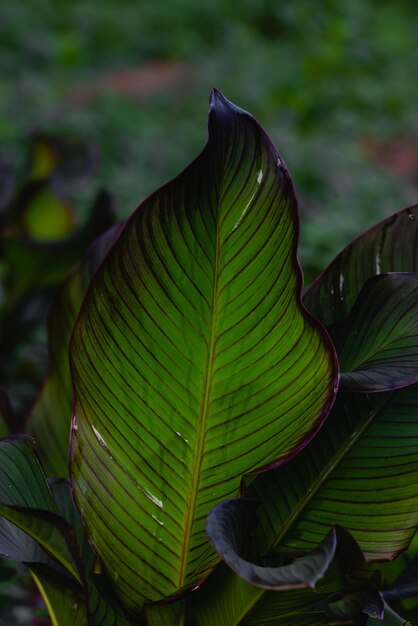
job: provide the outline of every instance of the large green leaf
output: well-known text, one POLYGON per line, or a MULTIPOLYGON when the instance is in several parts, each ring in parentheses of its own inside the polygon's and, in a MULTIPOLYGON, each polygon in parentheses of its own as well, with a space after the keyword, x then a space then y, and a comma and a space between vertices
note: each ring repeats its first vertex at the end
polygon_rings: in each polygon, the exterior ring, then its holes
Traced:
POLYGON ((400 388, 418 382, 418 273, 390 273, 376 276, 367 280, 346 320, 332 327, 331 335, 338 354, 341 370, 341 387, 355 391, 382 391, 400 388))
POLYGON ((68 359, 68 352, 71 333, 88 285, 93 274, 120 232, 123 225, 115 225, 90 245, 82 260, 71 272, 58 292, 49 316, 48 325, 48 348, 50 360, 49 372, 41 391, 32 409, 26 429, 38 442, 39 453, 48 476, 66 477, 68 473, 68 447, 70 430, 72 399, 72 387, 68 359))
POLYGON ((75 496, 95 546, 125 605, 135 613, 143 601, 160 599, 196 583, 207 574, 218 560, 205 535, 205 517, 216 502, 236 495, 242 475, 284 462, 299 451, 319 429, 333 400, 336 378, 333 352, 318 323, 307 314, 300 303, 301 275, 296 258, 297 215, 293 184, 277 151, 255 120, 215 91, 211 101, 208 144, 198 158, 178 177, 151 196, 135 212, 92 281, 74 332, 71 352, 75 397, 72 439, 72 476, 75 496))
POLYGON ((323 323, 328 325, 344 320, 348 315, 366 280, 378 274, 390 272, 418 272, 417 244, 418 240, 418 205, 412 205, 390 216, 367 231, 347 246, 318 278, 307 291, 304 297, 304 303, 323 323))

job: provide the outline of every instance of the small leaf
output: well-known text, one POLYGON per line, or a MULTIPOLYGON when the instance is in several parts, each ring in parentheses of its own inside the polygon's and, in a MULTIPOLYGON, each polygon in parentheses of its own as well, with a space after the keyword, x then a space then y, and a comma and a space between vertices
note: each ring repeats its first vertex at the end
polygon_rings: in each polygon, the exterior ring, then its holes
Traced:
POLYGON ((68 237, 55 241, 41 241, 17 234, 10 228, 0 233, 2 239, 1 258, 5 268, 4 275, 4 288, 7 293, 7 299, 4 306, 5 312, 8 316, 16 316, 16 312, 31 292, 42 289, 54 287, 59 284, 90 243, 112 225, 114 218, 110 197, 102 191, 97 197, 93 205, 91 213, 85 226, 75 231, 68 237))
POLYGON ((418 272, 418 203, 395 213, 373 227, 351 242, 332 262, 304 294, 304 305, 325 324, 330 325, 344 320, 348 315, 365 282, 373 276, 389 272, 418 272))
POLYGON ((34 452, 34 441, 28 436, 12 436, 0 440, 0 515, 26 533, 40 544, 43 549, 73 575, 76 579, 80 581, 80 566, 78 550, 74 533, 68 523, 57 514, 56 507, 38 459, 34 452))
POLYGON ((382 391, 396 389, 410 385, 418 381, 418 273, 390 273, 376 276, 368 280, 363 287, 347 319, 331 328, 331 335, 336 347, 342 371, 340 381, 342 387, 355 391, 382 391))
POLYGON ((279 590, 315 587, 316 582, 324 575, 334 557, 337 539, 336 530, 332 529, 322 542, 313 551, 290 564, 279 567, 263 567, 247 561, 240 556, 249 525, 254 521, 254 515, 255 503, 242 499, 235 499, 222 502, 214 507, 207 518, 207 532, 212 543, 228 566, 247 582, 266 589, 279 590))

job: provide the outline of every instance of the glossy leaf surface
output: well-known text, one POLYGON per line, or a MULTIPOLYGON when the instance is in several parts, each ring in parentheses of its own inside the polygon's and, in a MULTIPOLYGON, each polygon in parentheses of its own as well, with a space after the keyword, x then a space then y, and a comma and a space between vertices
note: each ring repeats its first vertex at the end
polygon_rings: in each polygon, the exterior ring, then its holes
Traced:
POLYGON ((70 431, 72 400, 72 388, 68 357, 69 343, 72 330, 90 280, 98 266, 121 231, 122 225, 115 225, 91 244, 82 261, 74 268, 61 287, 54 302, 48 321, 48 347, 50 362, 49 372, 42 389, 32 409, 27 427, 29 433, 38 441, 39 453, 48 476, 64 477, 68 476, 68 450, 70 431))
POLYGON ((337 349, 341 370, 341 387, 355 391, 382 391, 396 389, 410 385, 418 381, 418 273, 390 273, 373 277, 365 283, 347 319, 331 328, 331 336, 337 349))
POLYGON ((334 556, 337 542, 337 536, 335 530, 331 530, 323 541, 313 551, 290 564, 277 567, 269 567, 257 565, 246 560, 241 556, 245 539, 250 525, 254 520, 254 502, 242 499, 235 499, 222 502, 215 506, 208 516, 207 525, 207 533, 213 545, 228 566, 247 582, 266 589, 279 590, 314 587, 318 579, 322 578, 329 566, 334 556))
POLYGON ((324 324, 329 325, 344 320, 348 315, 366 280, 378 274, 390 272, 418 272, 418 204, 397 212, 371 228, 347 246, 332 262, 305 293, 304 303, 324 324))
POLYGON ((135 212, 91 283, 73 336, 72 353, 75 406, 72 439, 72 472, 75 496, 95 546, 124 603, 135 612, 143 601, 160 599, 201 580, 218 560, 204 534, 205 517, 216 502, 236 495, 242 475, 284 462, 300 450, 320 427, 333 400, 336 375, 332 350, 317 323, 307 315, 300 303, 301 274, 296 259, 297 217, 293 187, 286 169, 272 143, 252 117, 214 91, 209 122, 209 142, 199 157, 178 177, 151 196, 135 212))

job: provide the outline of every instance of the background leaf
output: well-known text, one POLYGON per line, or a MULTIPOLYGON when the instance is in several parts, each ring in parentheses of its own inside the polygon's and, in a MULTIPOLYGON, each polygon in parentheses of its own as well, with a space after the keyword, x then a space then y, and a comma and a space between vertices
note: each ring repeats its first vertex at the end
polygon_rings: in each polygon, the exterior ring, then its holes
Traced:
POLYGON ((59 290, 49 316, 48 327, 48 347, 50 362, 49 373, 31 412, 26 430, 38 441, 39 453, 48 476, 64 477, 68 476, 68 449, 70 430, 72 399, 72 387, 68 359, 69 342, 72 330, 83 300, 85 292, 92 276, 123 227, 123 223, 112 227, 90 245, 82 260, 72 271, 59 290))
POLYGON ((341 386, 352 391, 384 391, 408 386, 418 381, 418 274, 410 273, 390 273, 376 276, 366 281, 347 319, 331 328, 331 336, 336 347, 342 372, 340 379, 341 386))
POLYGON ((337 256, 304 294, 304 303, 324 324, 329 325, 344 320, 349 313, 366 280, 378 274, 390 272, 417 272, 417 259, 418 205, 413 205, 393 214, 367 231, 352 242, 337 256))

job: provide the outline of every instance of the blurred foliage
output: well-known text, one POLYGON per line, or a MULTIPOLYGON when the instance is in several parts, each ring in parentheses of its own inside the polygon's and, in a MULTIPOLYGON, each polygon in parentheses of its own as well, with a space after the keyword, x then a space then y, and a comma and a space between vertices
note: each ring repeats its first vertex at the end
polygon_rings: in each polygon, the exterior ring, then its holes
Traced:
POLYGON ((48 310, 55 291, 70 269, 78 260, 90 242, 113 223, 114 217, 110 195, 102 190, 96 194, 86 219, 80 218, 65 189, 80 175, 87 176, 87 162, 79 157, 88 153, 82 142, 65 142, 53 136, 32 136, 28 144, 25 173, 13 173, 13 184, 8 195, 8 202, 4 201, 0 217, 0 382, 0 414, 2 435, 6 429, 13 433, 21 431, 29 410, 38 392, 46 371, 46 340, 45 329, 48 310))
POLYGON ((4 159, 15 164, 22 158, 22 138, 34 128, 84 137, 97 147, 101 160, 93 184, 78 183, 70 192, 77 195, 79 210, 83 212, 97 189, 105 183, 117 197, 120 217, 126 217, 145 196, 180 170, 206 141, 199 122, 205 114, 205 98, 213 84, 256 114, 271 133, 293 173, 301 200, 302 228, 301 256, 309 282, 349 238, 385 215, 416 200, 418 175, 417 122, 416 106, 418 58, 416 54, 418 6, 410 0, 353 0, 347 4, 333 0, 280 2, 276 0, 195 3, 190 0, 169 0, 163 6, 150 0, 62 1, 56 4, 49 1, 17 3, 5 0, 1 7, 0 34, 2 53, 0 57, 0 149, 4 159))

